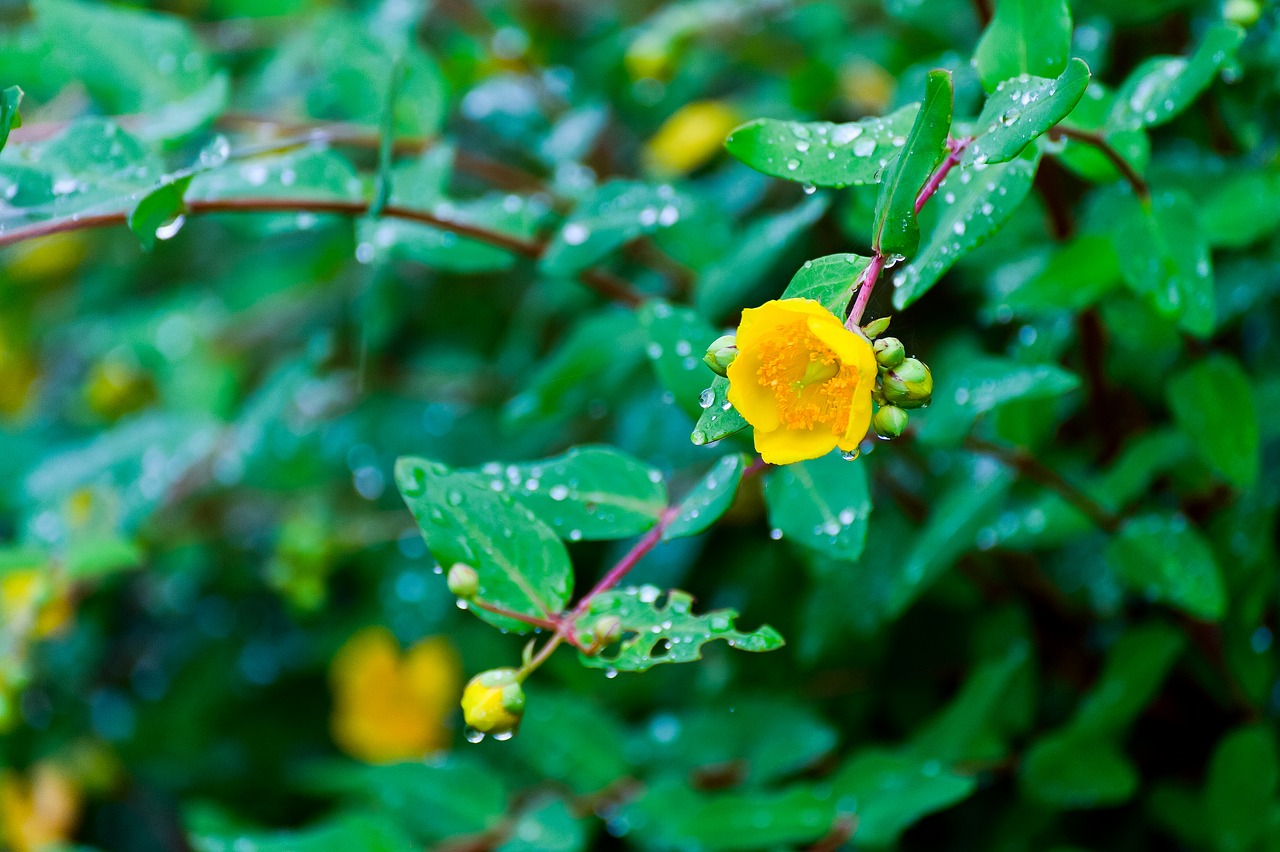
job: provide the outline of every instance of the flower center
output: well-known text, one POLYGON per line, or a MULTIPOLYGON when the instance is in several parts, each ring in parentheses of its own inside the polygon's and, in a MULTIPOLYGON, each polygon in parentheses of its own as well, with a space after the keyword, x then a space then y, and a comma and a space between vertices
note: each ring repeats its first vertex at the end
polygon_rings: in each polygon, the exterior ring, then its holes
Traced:
POLYGON ((820 423, 840 434, 847 430, 853 394, 857 386, 858 376, 855 367, 841 364, 835 353, 810 331, 805 321, 779 325, 759 346, 761 364, 757 376, 759 384, 773 391, 781 423, 787 429, 810 429, 820 423))

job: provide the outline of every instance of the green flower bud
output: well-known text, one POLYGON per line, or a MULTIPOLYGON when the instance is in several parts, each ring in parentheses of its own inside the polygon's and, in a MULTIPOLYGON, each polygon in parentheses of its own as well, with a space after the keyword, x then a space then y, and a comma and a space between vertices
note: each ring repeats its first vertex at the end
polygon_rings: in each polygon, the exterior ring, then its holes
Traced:
POLYGON ((908 358, 894 368, 885 371, 881 377, 882 392, 887 402, 904 409, 913 409, 927 406, 930 402, 933 385, 932 376, 926 365, 914 358, 908 358))
POLYGON ((862 326, 862 330, 868 339, 875 340, 879 335, 884 333, 890 325, 891 317, 883 317, 862 326))
POLYGON ((1223 16, 1225 20, 1245 28, 1252 26, 1260 18, 1262 11, 1261 4, 1255 0, 1227 0, 1223 7, 1223 16))
POLYGON ((737 356, 736 335, 732 334, 727 334, 716 339, 706 350, 703 360, 713 372, 721 376, 726 376, 728 367, 737 356))
POLYGON ((872 419, 872 426, 877 435, 885 439, 891 439, 901 436, 908 426, 908 415, 906 411, 899 407, 892 405, 882 405, 872 419))
POLYGON ((465 688, 461 703, 466 724, 478 732, 495 735, 500 738, 513 732, 521 720, 525 705, 525 697, 515 669, 500 668, 484 672, 471 679, 465 688))
POLYGON ((478 575, 475 569, 464 563, 456 563, 450 569, 447 576, 447 584, 451 593, 464 600, 470 599, 478 595, 478 575))
POLYGON ((610 615, 600 618, 594 626, 593 630, 595 643, 602 648, 615 642, 621 638, 623 625, 619 617, 610 615))
POLYGON ((905 350, 901 342, 896 338, 889 337, 875 341, 873 348, 877 362, 884 367, 893 368, 903 363, 905 356, 905 350))

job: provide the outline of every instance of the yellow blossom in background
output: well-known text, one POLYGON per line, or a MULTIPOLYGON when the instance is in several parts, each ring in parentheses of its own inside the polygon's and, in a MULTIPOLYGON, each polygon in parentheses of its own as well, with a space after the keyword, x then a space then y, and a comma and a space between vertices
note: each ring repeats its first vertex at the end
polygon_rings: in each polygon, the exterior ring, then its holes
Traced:
POLYGON ((737 334, 738 355, 728 368, 728 400, 755 429, 755 447, 766 463, 785 464, 820 457, 837 447, 848 452, 855 449, 869 430, 877 365, 870 342, 861 335, 845 328, 841 320, 813 299, 770 300, 758 308, 744 310, 737 334))
POLYGON ((68 232, 49 235, 38 239, 21 242, 7 249, 7 261, 3 267, 7 277, 12 280, 32 282, 64 277, 76 269, 87 257, 89 248, 89 235, 83 232, 68 232))
POLYGON ((720 151, 727 136, 741 120, 733 108, 721 101, 701 101, 685 105, 670 116, 647 143, 645 151, 646 165, 655 173, 667 175, 679 175, 688 173, 705 164, 720 151))
POLYGON ((81 809, 81 795, 75 783, 61 770, 49 762, 33 766, 28 779, 10 771, 0 773, 0 844, 12 852, 36 852, 54 847, 69 840, 79 820, 81 809))
POLYGON ((461 666, 455 650, 444 637, 432 637, 416 643, 402 655, 394 636, 383 627, 368 627, 356 633, 340 649, 331 663, 330 677, 334 698, 331 729, 335 742, 349 755, 372 764, 417 758, 448 746, 451 733, 446 722, 461 689, 461 666))
POLYGON ((4 329, 0 327, 0 415, 16 415, 24 409, 31 396, 30 389, 39 375, 32 357, 4 329))
POLYGON ((845 65, 840 69, 839 78, 841 91, 844 97, 857 112, 872 115, 880 115, 886 112, 892 103, 897 84, 895 78, 879 64, 863 59, 859 59, 845 65))
POLYGON ((64 579, 53 575, 47 565, 8 571, 0 576, 0 622, 6 630, 18 629, 21 633, 36 638, 46 638, 59 632, 70 623, 73 609, 69 583, 64 579))

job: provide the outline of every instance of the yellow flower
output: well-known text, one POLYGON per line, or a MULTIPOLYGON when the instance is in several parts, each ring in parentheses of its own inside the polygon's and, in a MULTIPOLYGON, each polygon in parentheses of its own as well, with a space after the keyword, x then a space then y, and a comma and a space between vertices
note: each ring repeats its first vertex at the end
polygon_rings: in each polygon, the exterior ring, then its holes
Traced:
POLYGON ((368 627, 354 634, 333 658, 330 673, 335 702, 330 726, 335 741, 346 753, 363 761, 377 763, 419 758, 429 752, 447 747, 451 736, 446 722, 460 688, 461 670, 457 654, 446 639, 437 636, 417 642, 402 656, 393 635, 382 627, 368 627))
POLYGON ((868 432, 877 365, 870 341, 845 327, 838 318, 812 299, 790 299, 769 301, 758 308, 744 310, 737 334, 738 355, 728 369, 728 399, 755 430, 755 447, 766 463, 785 464, 820 457, 837 447, 852 452, 868 432))
POLYGON ((728 134, 739 122, 737 114, 729 105, 718 101, 701 101, 685 105, 670 116, 647 143, 644 157, 649 168, 656 173, 668 175, 686 174, 706 163, 720 151, 728 134))
POLYGON ((70 840, 80 815, 81 801, 79 790, 66 774, 51 763, 41 763, 33 766, 29 781, 11 772, 0 773, 0 845, 15 852, 38 852, 70 840))
POLYGON ((484 672, 472 678, 467 685, 461 702, 466 723, 477 731, 502 737, 513 732, 521 720, 524 708, 524 696, 515 669, 501 668, 484 672))
POLYGON ((44 566, 9 571, 0 576, 0 624, 19 627, 23 634, 36 638, 47 638, 60 632, 70 623, 73 613, 70 587, 66 580, 56 577, 44 566))

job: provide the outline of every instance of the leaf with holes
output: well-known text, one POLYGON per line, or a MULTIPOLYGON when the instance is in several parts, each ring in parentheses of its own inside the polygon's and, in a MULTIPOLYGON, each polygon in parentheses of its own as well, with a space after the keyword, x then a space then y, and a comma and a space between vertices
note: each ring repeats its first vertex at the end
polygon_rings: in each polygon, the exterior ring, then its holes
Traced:
POLYGON ((966 152, 966 161, 993 163, 1005 162, 1016 157, 1032 142, 1069 115, 1087 90, 1090 78, 1088 66, 1081 59, 1073 59, 1061 75, 1054 79, 1024 75, 1000 82, 988 99, 975 123, 975 139, 966 152))
POLYGON ((514 464, 492 463, 471 475, 478 486, 492 491, 511 494, 560 536, 573 541, 623 538, 643 532, 656 522, 667 505, 666 489, 660 471, 612 447, 600 445, 575 447, 563 455, 539 461, 514 464))
POLYGON ((807 261, 794 275, 782 295, 782 299, 805 298, 817 301, 834 314, 841 317, 845 315, 862 276, 871 259, 855 254, 834 254, 807 261))
POLYGON ((621 671, 644 671, 658 664, 689 662, 700 659, 703 644, 715 640, 724 640, 737 649, 754 652, 775 650, 784 644, 783 637, 767 625, 746 634, 735 629, 736 610, 725 609, 698 615, 691 613, 693 596, 678 590, 670 590, 661 606, 658 602, 662 592, 653 585, 604 592, 595 597, 587 611, 574 622, 578 634, 593 635, 600 619, 613 617, 620 620, 624 639, 595 656, 579 655, 584 665, 621 671))
POLYGON ((919 104, 911 104, 883 117, 873 117, 841 124, 758 119, 736 128, 725 142, 726 149, 745 164, 762 173, 815 186, 836 188, 877 183, 889 162, 898 155, 919 109, 919 104))
POLYGON ((680 503, 675 517, 663 532, 663 540, 695 535, 707 529, 731 506, 747 464, 747 457, 738 452, 722 458, 680 503))
POLYGON ((872 243, 879 254, 914 254, 919 242, 919 229, 916 219, 915 203, 917 195, 935 168, 946 154, 946 144, 952 121, 953 91, 950 71, 931 71, 926 79, 926 94, 901 154, 887 168, 877 201, 872 243))
POLYGON ((847 461, 834 452, 819 458, 778 467, 768 474, 764 491, 771 525, 791 541, 838 559, 852 561, 858 559, 864 547, 871 504, 865 464, 847 461))
POLYGON ((1030 191, 1040 158, 1039 149, 1031 148, 1011 161, 985 166, 976 163, 966 164, 952 170, 924 209, 925 218, 933 222, 927 241, 911 261, 895 278, 894 304, 899 309, 906 308, 931 288, 962 257, 978 247, 1009 221, 1030 191))
MULTIPOLYGON (((396 461, 395 474, 397 485, 433 556, 446 569, 458 561, 473 567, 479 576, 479 599, 528 616, 545 617, 563 609, 572 591, 573 576, 568 553, 554 531, 523 505, 507 494, 497 492, 476 481, 473 474, 455 472, 440 463, 404 456, 396 461)), ((472 607, 474 613, 491 624, 517 632, 528 632, 528 624, 472 607)))

